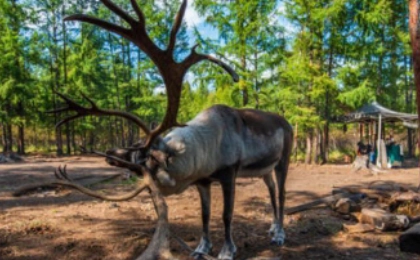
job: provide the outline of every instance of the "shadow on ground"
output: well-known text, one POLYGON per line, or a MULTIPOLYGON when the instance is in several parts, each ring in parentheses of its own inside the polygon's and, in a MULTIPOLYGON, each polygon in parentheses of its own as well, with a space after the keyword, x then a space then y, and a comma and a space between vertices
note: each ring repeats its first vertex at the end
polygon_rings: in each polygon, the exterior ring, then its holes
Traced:
MULTIPOLYGON (((107 260, 134 259, 144 251, 153 235, 156 218, 151 200, 145 195, 128 202, 114 203, 97 201, 83 195, 73 192, 63 197, 53 194, 47 194, 43 197, 29 196, 16 199, 9 196, 3 191, 0 195, 0 259, 5 260, 102 259, 107 260)), ((247 259, 253 257, 276 257, 281 256, 281 260, 320 259, 341 259, 362 260, 393 259, 397 260, 420 259, 418 256, 399 252, 397 240, 398 233, 347 234, 342 231, 342 223, 352 223, 342 219, 329 209, 322 207, 285 217, 286 243, 282 248, 271 244, 267 231, 271 225, 272 213, 267 189, 261 180, 239 182, 233 225, 233 236, 238 249, 237 259, 247 259)), ((198 195, 195 189, 191 188, 182 194, 167 198, 170 212, 171 231, 193 248, 198 244, 201 234, 201 221, 198 195)), ((0 175, 0 184, 16 188, 21 180, 33 179, 39 181, 50 177, 52 167, 46 165, 36 169, 37 174, 32 174, 35 169, 21 169, 17 166, 10 167, 6 175, 0 175)), ((212 216, 210 225, 215 257, 222 246, 224 235, 223 223, 221 215, 221 197, 220 187, 212 189, 212 216)), ((320 197, 320 193, 305 185, 287 193, 287 205, 312 201, 320 197)), ((73 174, 83 170, 95 175, 115 173, 112 168, 98 167, 90 169, 75 167, 69 170, 73 174)), ((171 248, 175 256, 182 260, 192 258, 172 239, 171 248)), ((111 191, 121 190, 125 191, 129 188, 114 184, 104 187, 111 191)), ((328 177, 324 167, 318 174, 324 178, 328 177)), ((307 177, 298 175, 293 176, 297 182, 307 177)), ((401 182, 384 180, 392 184, 403 185, 401 182)), ((362 181, 357 184, 368 185, 372 181, 362 181)), ((336 176, 339 168, 329 171, 336 176)), ((412 183, 408 187, 415 188, 416 184, 412 183)))

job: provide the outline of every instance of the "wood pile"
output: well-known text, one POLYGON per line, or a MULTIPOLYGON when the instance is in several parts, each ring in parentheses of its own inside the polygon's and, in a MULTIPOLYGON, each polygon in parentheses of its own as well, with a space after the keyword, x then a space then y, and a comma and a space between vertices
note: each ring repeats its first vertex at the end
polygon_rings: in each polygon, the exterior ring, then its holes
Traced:
POLYGON ((399 236, 400 250, 405 252, 420 253, 420 193, 405 187, 391 183, 381 182, 374 182, 365 187, 357 186, 335 187, 332 192, 332 195, 292 208, 286 209, 286 214, 291 214, 309 209, 317 205, 326 204, 341 217, 346 220, 353 219, 358 223, 353 225, 343 224, 343 231, 350 233, 378 232, 397 231, 405 231, 399 236))

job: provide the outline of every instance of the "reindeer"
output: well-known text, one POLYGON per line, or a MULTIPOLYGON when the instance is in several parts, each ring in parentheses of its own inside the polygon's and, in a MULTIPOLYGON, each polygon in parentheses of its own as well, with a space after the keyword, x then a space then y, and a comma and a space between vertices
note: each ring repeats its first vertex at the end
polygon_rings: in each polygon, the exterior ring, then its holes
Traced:
MULTIPOLYGON (((108 197, 85 188, 72 182, 65 171, 61 169, 55 174, 60 180, 55 183, 72 187, 91 196, 107 200, 119 201, 133 198, 148 187, 156 195, 154 201, 158 206, 159 219, 167 219, 167 212, 163 206, 164 200, 157 195, 167 196, 181 193, 191 185, 196 185, 201 199, 203 231, 203 235, 193 254, 197 258, 210 254, 212 247, 209 231, 210 207, 211 196, 210 185, 214 180, 221 184, 224 199, 223 218, 225 229, 225 242, 218 256, 219 259, 233 259, 236 253, 236 247, 233 241, 231 226, 234 204, 236 177, 262 177, 269 190, 274 216, 270 231, 273 235, 272 242, 280 245, 284 244, 285 234, 283 228, 283 213, 285 197, 285 185, 293 136, 292 128, 284 118, 275 114, 252 109, 237 109, 222 105, 215 105, 203 111, 185 125, 178 124, 176 119, 180 102, 182 83, 185 74, 192 65, 204 60, 210 61, 220 66, 231 75, 234 81, 238 80, 237 74, 225 63, 211 56, 197 53, 195 45, 184 61, 178 63, 174 61, 173 54, 176 38, 188 1, 183 0, 171 31, 167 50, 162 50, 157 47, 146 32, 144 15, 135 0, 130 0, 138 19, 134 19, 126 12, 118 7, 109 0, 100 0, 104 5, 128 23, 130 28, 122 27, 97 18, 80 14, 67 17, 66 21, 81 21, 93 24, 120 35, 134 43, 151 58, 158 68, 163 78, 167 92, 168 104, 163 121, 157 128, 150 130, 144 122, 134 114, 120 111, 101 109, 89 98, 83 95, 91 106, 83 107, 64 95, 57 93, 68 106, 51 112, 74 111, 75 115, 65 118, 56 125, 56 128, 71 120, 88 115, 110 115, 123 117, 136 123, 148 136, 143 144, 124 149, 109 151, 103 155, 111 165, 127 168, 144 177, 146 182, 127 195, 116 197, 108 197), (171 129, 163 138, 161 134, 171 129)), ((158 228, 154 236, 167 236, 167 231, 158 228)), ((153 259, 157 255, 145 257, 141 259, 153 259)), ((151 244, 159 243, 153 240, 151 244)))

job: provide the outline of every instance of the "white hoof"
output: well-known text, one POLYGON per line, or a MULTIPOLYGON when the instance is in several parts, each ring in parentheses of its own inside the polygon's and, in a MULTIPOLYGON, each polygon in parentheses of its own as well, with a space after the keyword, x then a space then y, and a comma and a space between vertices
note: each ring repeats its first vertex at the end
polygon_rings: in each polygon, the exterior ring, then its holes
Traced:
POLYGON ((285 234, 284 229, 278 224, 273 224, 271 228, 270 229, 272 235, 273 233, 273 236, 271 242, 273 244, 280 246, 284 244, 286 235, 285 234))

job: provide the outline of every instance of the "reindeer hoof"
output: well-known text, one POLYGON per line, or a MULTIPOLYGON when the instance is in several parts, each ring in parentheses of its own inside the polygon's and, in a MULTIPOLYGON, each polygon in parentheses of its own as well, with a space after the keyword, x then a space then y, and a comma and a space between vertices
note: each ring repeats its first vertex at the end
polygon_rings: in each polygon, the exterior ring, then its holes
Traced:
POLYGON ((278 224, 272 223, 274 224, 271 224, 269 231, 268 229, 268 234, 270 235, 274 235, 275 231, 278 227, 278 224))
POLYGON ((272 239, 270 244, 272 245, 281 246, 284 244, 284 241, 277 241, 273 239, 272 239))
POLYGON ((207 255, 211 254, 212 248, 213 247, 211 242, 207 239, 203 238, 201 238, 200 242, 196 249, 190 254, 196 259, 201 259, 202 257, 202 255, 207 255))
POLYGON ((227 260, 233 260, 236 254, 236 246, 233 244, 224 244, 224 245, 221 251, 218 256, 218 259, 227 260))
POLYGON ((191 253, 190 256, 194 258, 196 260, 206 259, 202 256, 209 255, 210 255, 211 252, 206 253, 204 252, 195 251, 191 253))
POLYGON ((285 240, 285 234, 284 229, 277 224, 277 226, 273 231, 273 236, 271 242, 271 244, 274 244, 280 246, 284 244, 285 240))

